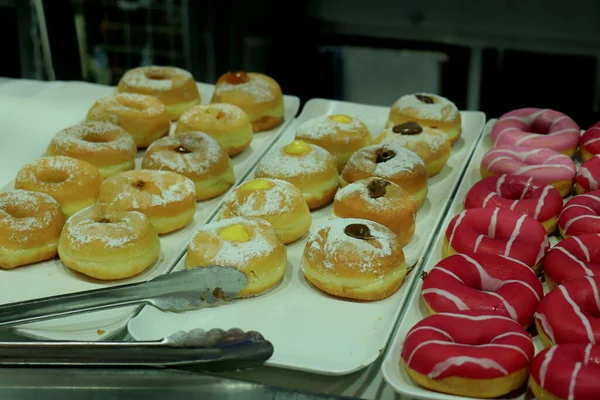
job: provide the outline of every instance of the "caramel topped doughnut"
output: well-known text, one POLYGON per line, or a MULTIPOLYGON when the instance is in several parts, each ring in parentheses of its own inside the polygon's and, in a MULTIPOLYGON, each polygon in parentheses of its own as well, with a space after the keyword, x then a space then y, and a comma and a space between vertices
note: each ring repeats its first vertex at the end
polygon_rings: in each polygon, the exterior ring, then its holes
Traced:
POLYGON ((97 167, 103 178, 107 177, 123 171, 134 169, 134 160, 137 149, 134 139, 123 129, 108 122, 87 122, 64 129, 56 134, 45 153, 49 156, 56 156, 60 155, 72 157, 86 161, 97 167))

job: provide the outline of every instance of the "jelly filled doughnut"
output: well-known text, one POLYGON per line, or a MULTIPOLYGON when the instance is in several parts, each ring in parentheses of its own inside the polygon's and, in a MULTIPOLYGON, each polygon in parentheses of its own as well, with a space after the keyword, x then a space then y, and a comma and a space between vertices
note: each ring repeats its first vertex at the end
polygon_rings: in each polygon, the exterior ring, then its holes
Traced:
POLYGON ((99 172, 103 178, 125 171, 134 169, 134 160, 137 150, 135 141, 125 130, 108 122, 87 122, 61 130, 52 140, 46 152, 47 156, 57 156, 61 155, 80 159, 88 162, 97 167, 99 172))
POLYGON ((462 131, 461 124, 461 115, 456 105, 444 97, 437 95, 425 93, 418 93, 400 97, 391 107, 387 125, 389 127, 402 124, 413 121, 423 126, 439 129, 445 133, 453 145, 460 137, 462 131))
POLYGON ((525 383, 529 374, 529 364, 534 354, 534 346, 531 338, 520 324, 507 317, 480 311, 462 311, 455 313, 442 313, 430 316, 415 325, 407 334, 404 341, 401 354, 402 362, 410 377, 420 385, 430 390, 456 395, 483 398, 491 398, 501 396, 515 390, 525 383))
POLYGON ((520 212, 532 217, 541 223, 549 235, 556 230, 557 218, 562 208, 563 203, 560 193, 552 186, 531 177, 512 175, 489 176, 476 183, 467 193, 464 204, 465 209, 478 208, 503 208, 520 212))
POLYGON ((14 185, 15 189, 20 189, 46 193, 58 201, 66 218, 68 218, 76 212, 97 202, 102 178, 96 167, 86 161, 64 156, 55 156, 53 157, 43 157, 26 164, 17 174, 14 185))
POLYGON ((390 143, 370 146, 362 149, 353 154, 342 172, 339 183, 343 187, 351 183, 371 177, 376 177, 388 180, 397 184, 410 193, 418 210, 424 202, 428 191, 428 177, 424 162, 417 154, 405 148, 395 144, 390 143))
POLYGON ((195 105, 199 104, 201 99, 196 83, 193 77, 189 72, 177 67, 157 66, 146 66, 132 69, 126 72, 121 79, 117 87, 117 92, 124 93, 134 93, 157 97, 165 106, 165 108, 171 119, 176 120, 186 111, 195 105))
POLYGON ((186 268, 204 267, 214 265, 223 265, 235 267, 244 273, 248 279, 248 285, 238 293, 238 297, 246 297, 261 294, 273 288, 283 279, 287 265, 287 258, 286 247, 279 240, 276 232, 270 224, 263 220, 259 219, 236 217, 202 226, 193 237, 186 255, 186 268))
POLYGON ((69 268, 96 279, 109 280, 129 278, 142 272, 152 265, 158 258, 160 251, 160 243, 157 234, 149 220, 143 214, 136 212, 119 211, 114 206, 107 204, 96 204, 80 211, 71 217, 65 225, 59 240, 58 251, 61 261, 69 268))
POLYGON ((210 103, 226 103, 233 104, 244 110, 251 120, 254 132, 260 132, 272 129, 276 127, 282 123, 284 119, 284 100, 281 88, 277 82, 272 78, 264 74, 240 71, 235 72, 228 72, 224 74, 217 80, 214 93, 210 103))
POLYGON ((59 203, 50 196, 44 193, 22 190, 12 190, 0 193, 0 269, 8 269, 53 258, 57 255, 58 242, 65 220, 59 203))
POLYGON ((568 156, 549 149, 536 149, 520 146, 499 146, 486 153, 482 159, 480 171, 483 178, 490 176, 505 174, 532 177, 555 187, 560 193, 563 198, 570 193, 576 173, 576 168, 572 159, 568 156))
POLYGON ((474 310, 485 311, 492 314, 498 313, 516 321, 522 326, 526 328, 531 325, 536 308, 543 295, 543 287, 536 275, 528 266, 518 261, 502 256, 487 254, 456 254, 439 261, 434 268, 427 273, 422 286, 421 293, 429 313, 452 312, 467 310, 474 310))
POLYGON ((578 170, 575 180, 575 193, 580 194, 586 192, 595 191, 599 189, 598 181, 600 178, 600 155, 598 156, 593 156, 583 163, 578 170))
POLYGON ((580 148, 581 156, 584 161, 589 159, 593 156, 600 153, 600 122, 591 127, 581 136, 580 143, 580 148))
POLYGON ((447 228, 444 240, 443 251, 444 258, 456 253, 471 254, 475 253, 500 255, 512 258, 526 264, 536 272, 541 271, 543 259, 550 245, 544 227, 535 219, 519 212, 498 208, 472 208, 464 211, 454 217, 447 228))
POLYGON ((315 145, 298 140, 294 140, 287 145, 283 146, 277 151, 272 151, 263 158, 257 166, 255 173, 255 178, 269 178, 285 180, 300 189, 310 209, 317 209, 331 202, 338 189, 339 177, 335 160, 329 152, 315 145))
POLYGON ((600 321, 598 317, 600 310, 599 292, 600 276, 587 276, 567 281, 557 286, 542 299, 535 314, 536 326, 542 342, 546 348, 556 344, 573 343, 590 343, 595 344, 600 341, 600 321))
POLYGON ((567 238, 571 236, 589 233, 600 233, 600 190, 598 190, 575 196, 566 203, 558 218, 558 224, 560 232, 563 238, 567 238))
POLYGON ((533 148, 547 148, 572 157, 577 149, 580 138, 580 128, 573 120, 564 114, 550 109, 522 108, 507 113, 501 116, 494 125, 491 134, 492 143, 494 147, 505 145, 522 146, 533 148))
POLYGON ((549 251, 544 262, 544 272, 548 286, 552 288, 569 280, 587 276, 600 275, 600 234, 583 234, 578 236, 573 236, 561 241, 553 247, 549 251))
POLYGON ((302 268, 306 279, 319 289, 331 295, 355 300, 372 301, 384 299, 396 292, 401 285, 406 274, 406 267, 403 251, 395 234, 383 225, 367 220, 348 218, 350 219, 334 219, 327 222, 318 230, 311 234, 306 244, 302 260, 302 268))
POLYGON ((542 351, 535 356, 531 366, 530 387, 536 399, 563 400, 596 400, 600 391, 600 381, 598 377, 600 373, 600 346, 589 344, 570 343, 556 346, 542 351))

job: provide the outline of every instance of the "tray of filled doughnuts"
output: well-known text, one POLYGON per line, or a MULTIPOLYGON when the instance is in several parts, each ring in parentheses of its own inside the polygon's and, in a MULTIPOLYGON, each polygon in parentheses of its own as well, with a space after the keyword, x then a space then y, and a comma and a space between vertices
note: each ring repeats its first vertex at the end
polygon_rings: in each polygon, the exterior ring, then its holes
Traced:
POLYGON ((214 219, 199 229, 176 269, 200 267, 213 263, 232 265, 244 271, 250 280, 248 286, 239 299, 221 307, 178 313, 164 313, 150 307, 145 308, 127 324, 130 335, 137 340, 153 340, 179 330, 216 326, 232 326, 259 331, 274 344, 275 352, 268 365, 331 375, 347 374, 370 365, 383 352, 410 288, 418 276, 412 271, 418 269, 482 131, 485 115, 480 112, 461 112, 447 99, 431 94, 405 95, 390 108, 314 98, 307 102, 297 120, 289 127, 243 182, 227 195, 214 219))
MULTIPOLYGON (((213 216, 226 193, 249 172, 297 113, 299 98, 282 94, 278 84, 266 75, 240 72, 224 74, 215 85, 196 83, 187 71, 170 67, 142 67, 127 72, 117 88, 81 82, 63 83, 42 91, 27 102, 26 108, 19 108, 1 119, 2 128, 10 132, 8 148, 25 150, 13 156, 16 173, 0 194, 0 236, 4 241, 0 246, 0 303, 8 303, 147 280, 170 271, 182 255, 196 230, 213 216)), ((20 334, 41 339, 103 340, 122 330, 138 308, 127 307, 22 326, 15 330, 20 334)))
POLYGON ((594 399, 600 397, 600 322, 600 306, 598 268, 600 194, 597 184, 599 176, 600 131, 596 125, 584 132, 570 117, 553 110, 528 108, 515 110, 487 123, 481 141, 473 155, 461 184, 437 235, 429 256, 414 288, 382 366, 383 377, 398 392, 411 398, 432 399, 502 398, 521 399, 594 399))

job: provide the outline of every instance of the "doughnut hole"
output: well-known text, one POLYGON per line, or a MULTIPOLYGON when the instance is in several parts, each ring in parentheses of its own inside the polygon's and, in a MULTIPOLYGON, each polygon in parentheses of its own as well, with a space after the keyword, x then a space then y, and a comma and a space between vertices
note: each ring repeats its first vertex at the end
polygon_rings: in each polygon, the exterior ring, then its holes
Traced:
POLYGON ((39 210, 38 209, 34 209, 27 207, 28 208, 23 207, 19 207, 11 205, 9 205, 1 209, 5 212, 14 218, 19 219, 34 217, 39 210))
POLYGON ((108 143, 113 141, 117 139, 117 135, 116 132, 105 132, 105 133, 98 135, 100 134, 95 134, 89 133, 83 137, 83 140, 87 142, 94 143, 108 143))
POLYGON ((144 72, 147 79, 154 80, 167 80, 170 78, 162 71, 153 70, 149 70, 144 72))
POLYGON ((69 175, 65 171, 51 170, 46 170, 38 174, 38 180, 41 182, 51 184, 56 184, 61 183, 69 179, 69 175))

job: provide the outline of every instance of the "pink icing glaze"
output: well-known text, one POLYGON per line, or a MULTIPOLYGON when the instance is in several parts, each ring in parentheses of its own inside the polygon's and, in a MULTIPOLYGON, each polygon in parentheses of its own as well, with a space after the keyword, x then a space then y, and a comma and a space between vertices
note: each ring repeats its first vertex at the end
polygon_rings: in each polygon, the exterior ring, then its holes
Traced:
POLYGON ((574 151, 579 144, 580 134, 580 128, 573 120, 564 114, 553 110, 533 108, 525 108, 512 111, 501 116, 495 124, 491 133, 493 146, 509 145, 524 146, 535 148, 546 148, 561 152, 569 150, 574 151))
POLYGON ((576 176, 576 183, 583 188, 586 192, 590 191, 594 191, 599 189, 600 175, 600 155, 596 155, 591 158, 583 163, 579 169, 576 176))
POLYGON ((581 137, 580 143, 581 147, 586 149, 590 153, 595 155, 600 153, 600 122, 599 122, 588 129, 581 137))
POLYGON ((544 262, 544 274, 556 284, 560 284, 572 279, 588 276, 600 275, 600 234, 582 234, 584 235, 573 236, 561 241, 549 251, 544 262))

